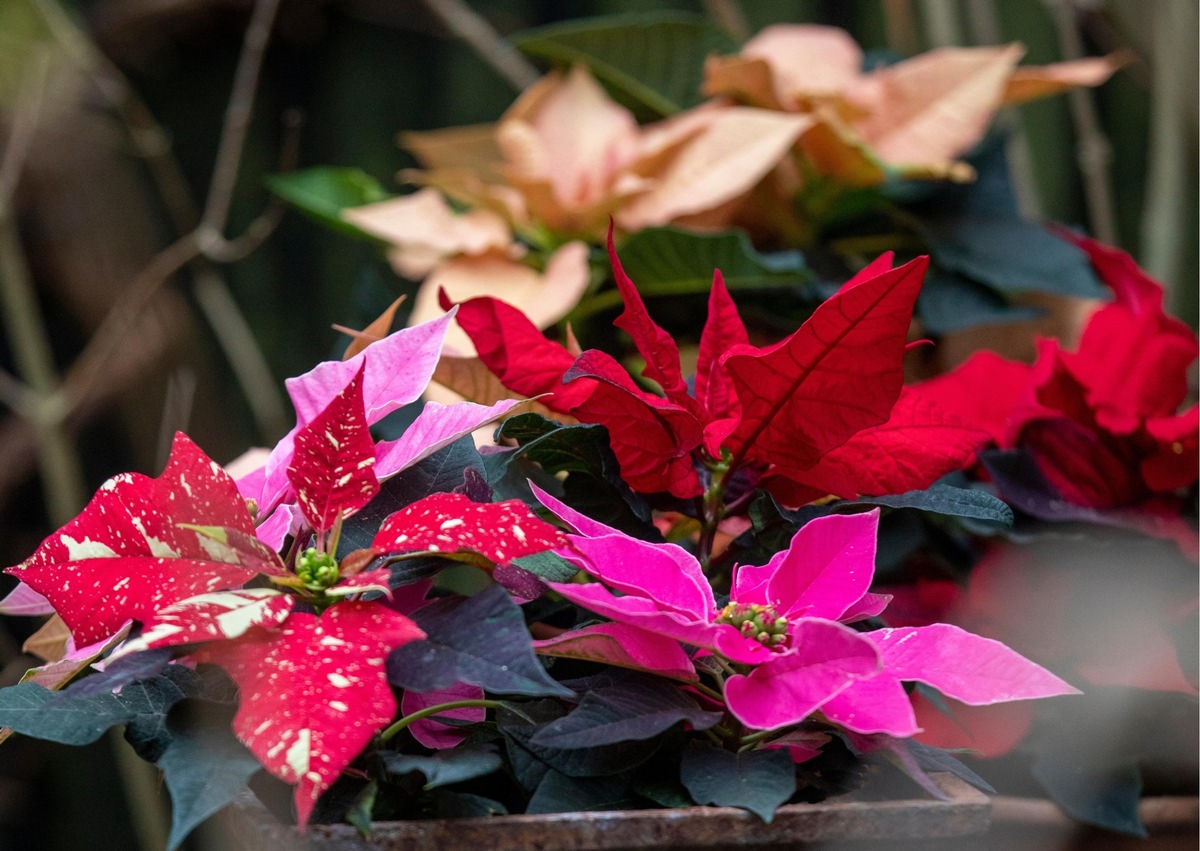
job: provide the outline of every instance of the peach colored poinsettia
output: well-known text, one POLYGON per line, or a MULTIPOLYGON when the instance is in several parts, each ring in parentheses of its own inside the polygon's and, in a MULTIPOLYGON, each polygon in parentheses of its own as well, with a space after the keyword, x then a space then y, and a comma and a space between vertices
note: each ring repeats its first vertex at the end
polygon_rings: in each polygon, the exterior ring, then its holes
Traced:
MULTIPOLYGON (((438 304, 438 292, 443 289, 455 301, 466 300, 486 293, 527 306, 541 328, 560 320, 580 299, 588 283, 587 247, 577 240, 563 245, 550 255, 542 272, 521 261, 527 250, 515 241, 505 219, 483 208, 456 215, 439 191, 424 188, 414 194, 344 211, 345 220, 389 243, 388 259, 399 274, 411 279, 424 279, 415 299, 409 321, 411 326, 429 321, 444 313, 438 304)), ((465 355, 474 354, 469 339, 455 326, 451 326, 446 339, 447 348, 465 355)))
MULTIPOLYGON (((495 125, 405 135, 402 140, 428 170, 404 173, 409 180, 427 187, 411 195, 345 211, 345 220, 389 243, 391 264, 405 277, 424 280, 414 302, 410 323, 426 322, 441 314, 437 294, 444 290, 451 303, 489 294, 521 308, 540 329, 558 321, 580 300, 589 282, 585 241, 600 238, 611 216, 623 232, 685 220, 692 225, 720 226, 713 212, 724 213, 782 159, 809 123, 809 118, 750 107, 713 103, 643 128, 629 111, 610 98, 585 68, 579 65, 566 74, 552 72, 525 91, 495 125), (526 244, 550 252, 541 271, 526 262, 526 244), (467 205, 469 211, 456 214, 445 198, 467 205)), ((447 349, 459 355, 472 356, 474 347, 456 326, 447 334, 447 349)))
POLYGON ((516 233, 536 243, 557 243, 567 238, 599 239, 611 215, 623 231, 664 224, 720 207, 746 193, 776 164, 810 122, 807 118, 751 107, 710 104, 641 128, 630 112, 610 98, 582 65, 565 74, 553 72, 527 89, 493 127, 404 135, 403 141, 429 171, 407 173, 410 180, 437 188, 471 207, 489 209, 507 218, 516 233))
POLYGON ((980 141, 996 111, 1005 106, 1055 94, 1075 87, 1100 85, 1125 61, 1119 56, 1084 59, 1038 67, 1017 67, 1025 49, 1019 44, 969 48, 939 48, 895 64, 863 72, 863 51, 844 30, 814 25, 777 25, 766 28, 745 44, 738 56, 712 57, 706 62, 704 91, 711 96, 728 96, 740 102, 810 116, 814 125, 801 138, 799 147, 819 173, 862 187, 883 182, 889 168, 911 177, 967 180, 973 176, 968 166, 955 160, 980 141))

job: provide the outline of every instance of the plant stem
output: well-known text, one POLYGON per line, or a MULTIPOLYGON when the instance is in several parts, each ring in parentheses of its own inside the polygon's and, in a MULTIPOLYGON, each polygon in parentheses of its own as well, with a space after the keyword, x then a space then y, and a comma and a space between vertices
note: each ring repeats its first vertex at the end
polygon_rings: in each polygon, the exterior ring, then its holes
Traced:
POLYGON ((459 708, 498 708, 505 705, 503 701, 483 699, 468 699, 440 704, 423 709, 403 717, 380 733, 379 738, 382 742, 387 742, 399 732, 415 722, 434 715, 459 708))
POLYGON ((720 522, 725 516, 724 494, 726 480, 732 469, 728 460, 723 459, 709 465, 712 472, 710 483, 703 496, 701 506, 701 528, 699 537, 697 558, 706 574, 709 570, 713 546, 720 522))
POLYGON ((720 702, 724 703, 724 697, 722 693, 716 689, 705 685, 700 682, 692 684, 694 688, 709 697, 720 702))
POLYGON ((775 735, 779 731, 771 730, 765 730, 740 737, 740 749, 747 749, 757 743, 775 735))

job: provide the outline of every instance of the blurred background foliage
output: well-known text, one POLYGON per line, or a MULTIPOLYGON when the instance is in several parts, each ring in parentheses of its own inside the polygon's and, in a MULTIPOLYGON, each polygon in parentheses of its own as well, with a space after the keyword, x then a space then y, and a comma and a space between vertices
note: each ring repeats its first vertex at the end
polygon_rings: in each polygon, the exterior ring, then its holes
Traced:
MULTIPOLYGON (((416 163, 396 145, 396 133, 496 120, 518 92, 441 22, 459 4, 434 0, 287 0, 281 4, 266 49, 239 165, 215 165, 244 37, 256 3, 238 0, 0 0, 0 273, 5 321, 0 356, 0 547, 4 565, 20 561, 109 475, 124 469, 158 473, 171 431, 185 428, 219 462, 276 439, 292 424, 281 394, 282 379, 335 354, 345 342, 329 325, 363 326, 414 285, 395 276, 376 247, 329 231, 272 201, 263 178, 281 170, 321 165, 356 167, 398 192, 397 172, 416 163), (222 236, 201 257, 171 250, 203 215, 222 236), (226 218, 219 186, 233 175, 226 218), (122 308, 140 298, 146 309, 122 308)), ((739 36, 775 22, 814 22, 844 27, 867 49, 907 55, 939 45, 1022 41, 1030 64, 1130 48, 1137 59, 1099 89, 1031 104, 1001 121, 1024 140, 1028 162, 1013 164, 1024 213, 1084 227, 1128 250, 1167 285, 1172 309, 1194 326, 1197 318, 1197 8, 1193 0, 748 0, 744 3, 624 0, 471 0, 470 6, 501 36, 565 19, 665 10, 707 15, 739 36)), ((0 748, 0 849, 156 847, 155 809, 164 793, 151 778, 119 770, 107 742, 80 752, 17 739, 0 748)), ((29 663, 19 645, 37 625, 17 620, 0 627, 0 682, 14 683, 29 663)))

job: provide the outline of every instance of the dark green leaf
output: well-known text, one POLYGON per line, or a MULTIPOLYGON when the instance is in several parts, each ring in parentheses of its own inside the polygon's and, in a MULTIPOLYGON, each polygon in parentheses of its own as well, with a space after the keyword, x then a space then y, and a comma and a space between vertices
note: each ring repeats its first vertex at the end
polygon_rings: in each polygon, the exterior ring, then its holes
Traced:
POLYGON ((196 722, 186 727, 172 727, 170 743, 157 762, 172 798, 172 824, 167 851, 177 847, 194 827, 229 803, 246 785, 251 776, 261 767, 258 761, 233 735, 228 722, 217 723, 196 722))
POLYGON ((495 500, 518 499, 532 505, 537 504, 529 485, 530 481, 558 498, 563 498, 563 487, 561 482, 537 464, 518 448, 505 448, 484 455, 483 459, 488 485, 492 488, 495 500))
POLYGON ((872 497, 863 497, 838 503, 837 505, 878 505, 893 508, 913 508, 942 515, 971 518, 1011 526, 1013 522, 1013 512, 1007 504, 985 491, 936 483, 925 490, 910 491, 899 495, 872 497))
POLYGON ((78 693, 69 688, 61 692, 50 691, 34 683, 23 683, 0 690, 0 727, 9 727, 18 733, 63 744, 80 745, 93 742, 109 728, 122 724, 127 725, 127 736, 132 743, 153 749, 153 744, 164 741, 162 734, 166 714, 175 703, 188 696, 198 696, 204 687, 204 679, 192 670, 172 665, 162 675, 124 685, 119 694, 106 693, 94 694, 85 689, 78 693))
POLYGON ((483 473, 483 463, 470 436, 464 437, 383 482, 379 493, 362 509, 345 521, 338 548, 339 559, 355 550, 369 547, 385 518, 396 511, 432 493, 450 492, 464 485, 467 470, 483 473))
POLYGON ((81 697, 115 692, 127 683, 152 677, 161 672, 168 664, 175 649, 167 647, 148 650, 126 656, 108 664, 103 672, 92 674, 71 684, 69 688, 60 693, 60 699, 68 700, 81 697))
POLYGON ((1142 786, 1141 774, 1136 764, 1128 763, 1119 766, 1062 761, 1051 759, 1038 759, 1033 766, 1033 774, 1052 799, 1074 818, 1082 822, 1126 834, 1143 838, 1149 835, 1139 817, 1138 808, 1142 786))
POLYGON ((568 582, 579 572, 579 568, 552 552, 547 551, 514 560, 512 563, 544 580, 552 582, 568 582))
POLYGON ((427 755, 412 755, 395 752, 382 753, 381 758, 386 770, 392 774, 401 775, 413 772, 420 772, 425 779, 423 788, 427 790, 487 775, 497 770, 503 762, 491 746, 479 745, 443 750, 427 755))
POLYGON ((345 821, 357 829, 362 836, 367 836, 371 833, 373 820, 373 813, 379 785, 374 781, 370 781, 362 790, 345 814, 345 821))
POLYGON ((778 807, 787 801, 796 790, 795 766, 786 749, 759 749, 737 754, 718 748, 701 746, 683 750, 681 765, 681 780, 696 803, 738 807, 754 813, 766 823, 771 822, 778 807))
POLYGON ((965 159, 976 171, 975 180, 966 183, 946 182, 909 181, 899 188, 910 193, 917 192, 919 197, 910 201, 909 206, 913 212, 924 218, 936 220, 970 216, 1002 216, 1006 218, 1019 218, 1019 206, 1010 169, 1006 136, 992 132, 965 159))
POLYGON ((436 600, 415 612, 412 617, 427 634, 426 640, 411 642, 394 650, 388 658, 388 677, 394 685, 423 693, 445 688, 457 682, 477 685, 493 693, 518 695, 571 697, 573 693, 550 678, 535 656, 521 609, 500 585, 493 585, 471 597, 436 600))
POLYGON ((587 691, 578 706, 568 715, 545 726, 531 740, 531 744, 540 747, 571 749, 603 746, 631 740, 645 740, 660 734, 681 721, 686 721, 698 730, 707 729, 720 721, 721 713, 704 711, 676 685, 651 676, 636 676, 611 687, 587 691))
POLYGON ((1052 234, 1039 224, 1014 218, 956 217, 931 226, 930 237, 934 260, 939 267, 958 273, 1004 293, 1039 292, 1097 298, 1105 297, 1107 291, 1099 282, 1086 255, 1082 250, 1052 234))
POLYGON ((524 787, 532 789, 539 783, 548 768, 572 777, 596 777, 613 775, 640 765, 656 753, 661 742, 658 738, 648 741, 627 741, 603 746, 565 749, 534 745, 532 740, 551 718, 532 724, 509 719, 501 719, 500 729, 508 740, 508 752, 514 772, 524 787))
POLYGON ((520 705, 520 715, 512 708, 503 705, 496 710, 497 727, 504 736, 509 765, 519 784, 528 792, 533 792, 549 770, 549 766, 521 743, 529 738, 540 726, 563 716, 566 710, 559 701, 543 700, 520 705))
POLYGON ((981 777, 947 751, 910 739, 903 741, 921 769, 930 772, 948 772, 981 790, 994 795, 996 790, 981 777))
POLYGON ((265 183, 269 190, 320 223, 340 232, 375 242, 380 241, 342 219, 341 214, 344 209, 386 200, 390 196, 374 178, 357 168, 319 167, 290 173, 266 176, 265 183))
MULTIPOLYGON (((1136 836, 1145 835, 1138 813, 1141 767, 1149 778, 1195 778, 1199 706, 1193 696, 1135 688, 1088 685, 1085 695, 1046 701, 1040 706, 1035 726, 1023 748, 1033 755, 1032 773, 1041 786, 1068 814, 1082 822, 1136 836)), ((1056 536, 1046 540, 1040 560, 1060 555, 1064 563, 1097 580, 1104 597, 1140 594, 1131 585, 1157 581, 1144 572, 1131 580, 1127 565, 1152 563, 1163 569, 1168 562, 1148 559, 1147 541, 1115 538, 1089 544, 1056 536), (1124 578, 1114 583, 1116 573, 1124 578)), ((1195 565, 1178 559, 1179 581, 1188 576, 1189 596, 1195 595, 1195 565)), ((1093 617, 1097 605, 1080 604, 1076 612, 1067 612, 1064 617, 1093 617)), ((1102 603, 1120 608, 1126 601, 1102 603)), ((1191 644, 1196 643, 1193 620, 1191 644)))
POLYGON ((96 695, 65 701, 57 693, 31 682, 0 689, 0 727, 8 727, 19 733, 36 738, 72 745, 87 744, 97 740, 108 728, 127 722, 131 711, 118 697, 111 694, 96 695))
POLYGON ((525 811, 530 814, 539 813, 620 810, 637 806, 637 800, 631 792, 629 780, 623 776, 599 777, 572 777, 551 769, 544 777, 537 787, 525 811))
POLYGON ((693 802, 682 785, 676 779, 672 780, 658 774, 647 776, 639 776, 634 780, 633 790, 639 795, 665 808, 684 808, 692 806, 693 802))
POLYGON ((578 20, 524 31, 511 36, 511 41, 524 53, 559 66, 585 64, 619 101, 643 116, 667 116, 697 104, 702 100, 701 87, 704 60, 709 53, 734 53, 737 46, 725 35, 699 16, 668 13, 653 13, 578 20))
MULTIPOLYGON (((489 467, 489 480, 494 484, 511 471, 517 472, 523 482, 527 471, 519 468, 519 462, 535 462, 548 474, 568 473, 564 486, 564 500, 574 508, 620 530, 640 536, 651 530, 649 509, 642 498, 631 491, 620 475, 619 464, 609 445, 607 430, 603 426, 583 424, 567 426, 532 412, 506 420, 496 432, 496 438, 514 440, 519 447, 511 452, 487 456, 485 462, 489 467)), ((532 502, 532 495, 522 496, 532 502)))
MULTIPOLYGON (((712 286, 714 270, 719 269, 729 290, 759 290, 812 284, 816 279, 799 252, 793 251, 764 256, 755 250, 745 232, 737 230, 706 234, 700 234, 669 227, 643 229, 629 237, 620 247, 621 260, 626 272, 644 297, 708 294, 712 286)), ((589 304, 589 310, 620 306, 619 293, 611 289, 589 304)))
POLYGON ((160 676, 151 679, 135 682, 123 687, 119 696, 131 710, 124 734, 125 738, 142 758, 151 762, 157 761, 169 746, 173 735, 168 727, 167 716, 171 708, 186 696, 184 690, 168 676, 160 676))
POLYGON ((1027 321, 1040 317, 1043 312, 1035 308, 1014 306, 1002 295, 989 287, 956 273, 933 267, 928 274, 918 297, 916 311, 926 332, 936 336, 968 329, 978 326, 1027 321))

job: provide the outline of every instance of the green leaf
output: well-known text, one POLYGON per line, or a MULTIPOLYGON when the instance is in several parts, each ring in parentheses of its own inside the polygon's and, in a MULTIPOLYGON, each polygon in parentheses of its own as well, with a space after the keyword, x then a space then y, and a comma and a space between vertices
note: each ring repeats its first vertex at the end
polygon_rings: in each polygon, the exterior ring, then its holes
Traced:
POLYGON ((1005 297, 989 287, 958 274, 941 269, 931 268, 917 300, 916 311, 926 331, 935 336, 985 325, 1028 321, 1043 316, 1043 311, 1036 308, 1011 305, 1005 297))
POLYGON ((374 807, 379 788, 375 781, 370 781, 357 796, 345 815, 345 821, 357 829, 360 834, 365 837, 370 835, 372 828, 374 807))
POLYGON ((916 490, 897 495, 873 497, 862 497, 837 503, 836 506, 853 505, 878 505, 893 508, 913 508, 941 515, 977 519, 1012 527, 1014 519, 1012 509, 1004 502, 988 492, 970 488, 961 488, 939 483, 935 483, 925 490, 916 490))
POLYGON ((171 741, 157 762, 172 798, 172 824, 168 844, 168 851, 177 847, 195 826, 230 802, 246 785, 249 780, 261 767, 257 759, 234 737, 227 721, 222 718, 222 723, 198 722, 181 729, 171 724, 171 741))
MULTIPOLYGON (((522 462, 535 462, 548 474, 568 473, 563 489, 564 501, 573 507, 604 523, 637 536, 644 536, 652 518, 644 500, 632 491, 620 476, 619 464, 609 445, 608 432, 603 426, 583 424, 567 426, 533 412, 508 419, 496 431, 496 440, 507 439, 517 442, 518 448, 512 452, 492 454, 484 458, 489 481, 499 489, 501 481, 513 473, 524 474, 522 462)), ((531 493, 523 496, 533 502, 531 493)))
POLYGON ((345 234, 382 244, 380 240, 345 221, 340 214, 344 209, 382 201, 391 197, 375 179, 360 169, 341 167, 318 167, 290 173, 266 176, 265 183, 269 190, 319 223, 345 234))
POLYGON ((426 639, 405 644, 392 652, 387 661, 388 678, 394 685, 422 693, 447 688, 457 682, 477 685, 493 693, 533 696, 573 697, 573 693, 549 677, 535 655, 521 609, 502 586, 492 585, 472 597, 439 599, 418 610, 411 616, 426 633, 426 639))
POLYGON ((584 64, 615 98, 641 117, 665 117, 676 113, 702 102, 703 61, 711 53, 734 53, 738 47, 731 39, 700 16, 665 12, 600 17, 550 25, 516 33, 510 39, 517 48, 528 55, 561 66, 584 64))
POLYGON ((1115 765, 1101 763, 1073 762, 1051 759, 1037 759, 1033 766, 1033 774, 1051 798, 1070 815, 1079 821, 1129 835, 1145 838, 1149 834, 1140 819, 1138 808, 1142 787, 1141 772, 1135 763, 1115 765))
POLYGON ((552 552, 548 551, 516 559, 512 563, 546 581, 553 582, 568 582, 579 572, 579 568, 552 552))
POLYGON ((985 780, 946 750, 921 743, 912 739, 903 741, 921 769, 930 772, 948 772, 986 793, 996 794, 996 790, 985 780))
POLYGON ((0 690, 0 726, 31 737, 71 745, 90 744, 113 726, 127 724, 127 736, 135 746, 142 747, 152 752, 166 740, 162 735, 166 714, 173 705, 188 696, 198 696, 204 686, 203 677, 188 669, 172 666, 166 673, 152 678, 125 684, 118 695, 108 692, 93 694, 90 689, 51 691, 31 681, 0 690))
POLYGON ((931 227, 929 235, 934 261, 938 267, 958 273, 1003 293, 1038 292, 1103 299, 1108 291, 1098 281, 1087 256, 1082 250, 1052 234, 1039 224, 1015 218, 970 217, 966 216, 937 223, 931 227))
MULTIPOLYGON (((811 301, 815 304, 821 300, 815 288, 816 277, 806 264, 803 255, 795 250, 765 256, 754 249, 746 233, 740 230, 701 234, 669 227, 643 229, 629 237, 620 247, 619 253, 625 270, 644 297, 709 294, 715 269, 719 269, 730 291, 760 290, 796 287, 812 288, 811 301)), ((581 309, 572 314, 573 319, 620 305, 620 293, 615 290, 606 290, 585 302, 581 309)))
POLYGON ((127 722, 131 712, 118 697, 111 694, 104 694, 63 701, 60 695, 31 682, 0 689, 0 727, 12 728, 15 732, 37 738, 69 745, 83 745, 95 741, 109 728, 127 722))
POLYGON ((707 729, 721 720, 721 713, 704 711, 676 685, 651 676, 629 676, 610 687, 588 691, 575 709, 566 716, 543 727, 529 742, 534 746, 567 749, 604 746, 626 741, 642 741, 656 736, 684 720, 697 730, 707 729))
POLYGON ((488 775, 500 768, 502 764, 501 758, 489 745, 462 747, 439 751, 429 755, 412 755, 395 752, 385 752, 380 755, 387 771, 397 776, 417 771, 425 777, 424 789, 428 790, 488 775))
POLYGON ((629 780, 623 776, 597 777, 571 777, 551 769, 545 776, 535 791, 526 809, 529 814, 542 813, 619 810, 637 807, 636 797, 631 793, 629 780))
POLYGON ((534 744, 532 740, 540 730, 564 714, 559 707, 553 714, 543 709, 536 713, 537 723, 531 723, 499 710, 497 716, 500 729, 506 738, 509 761, 518 780, 527 789, 536 789, 548 771, 552 770, 570 777, 603 777, 618 774, 642 764, 657 752, 661 743, 660 739, 645 741, 626 741, 594 747, 568 748, 557 748, 534 744))
POLYGON ((786 749, 759 749, 738 754, 722 749, 710 747, 687 748, 683 753, 681 764, 681 780, 696 803, 738 807, 755 813, 767 824, 772 821, 777 808, 788 800, 796 790, 795 766, 786 749))

